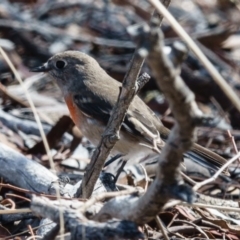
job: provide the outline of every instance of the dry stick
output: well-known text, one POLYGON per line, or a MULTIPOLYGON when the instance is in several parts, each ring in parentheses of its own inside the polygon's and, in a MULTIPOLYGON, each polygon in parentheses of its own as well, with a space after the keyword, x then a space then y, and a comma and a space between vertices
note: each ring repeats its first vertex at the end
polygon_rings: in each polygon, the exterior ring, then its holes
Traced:
POLYGON ((240 157, 240 153, 239 151, 237 155, 236 155, 227 162, 210 178, 196 184, 193 188, 194 191, 196 191, 201 187, 216 180, 219 175, 231 164, 240 157))
POLYGON ((25 240, 31 240, 42 239, 42 236, 36 235, 29 237, 25 240))
POLYGON ((144 188, 144 192, 146 192, 149 184, 149 178, 145 168, 143 165, 144 164, 140 164, 138 165, 142 168, 144 175, 146 183, 144 188))
MULTIPOLYGON (((230 130, 227 130, 228 137, 229 137, 233 145, 235 153, 237 154, 238 153, 238 149, 235 141, 234 136, 233 137, 230 130)), ((240 157, 238 160, 240 161, 240 157)))
POLYGON ((13 200, 9 198, 5 198, 5 199, 1 201, 0 207, 1 209, 1 205, 4 205, 4 207, 8 207, 9 204, 11 204, 11 208, 8 209, 15 209, 16 205, 14 201, 13 200))
POLYGON ((3 214, 12 214, 21 213, 25 213, 32 212, 32 210, 28 208, 24 208, 20 209, 16 209, 10 210, 12 209, 6 210, 8 209, 4 210, 0 210, 0 215, 3 214))
POLYGON ((174 223, 184 223, 192 226, 203 235, 204 239, 209 239, 209 237, 207 235, 200 227, 193 223, 185 220, 175 220, 174 223))
MULTIPOLYGON (((0 183, 0 189, 4 187, 7 188, 24 193, 33 194, 40 197, 44 197, 48 198, 52 200, 54 200, 58 199, 57 196, 50 195, 42 193, 38 193, 25 189, 13 186, 13 185, 8 184, 0 183)), ((67 197, 61 197, 61 199, 68 200, 77 200, 84 201, 86 200, 77 198, 67 197)))
MULTIPOLYGON (((19 233, 9 236, 4 238, 4 240, 11 239, 15 239, 17 238, 13 238, 21 235, 22 235, 29 232, 27 231, 29 230, 24 230, 26 231, 23 231, 19 233)), ((36 230, 40 228, 41 227, 52 224, 50 223, 46 223, 48 224, 43 224, 37 227, 31 228, 34 230, 36 230)), ((36 235, 34 236, 39 236, 37 235, 36 235)))
POLYGON ((159 216, 157 215, 155 219, 157 224, 157 225, 161 231, 165 240, 170 240, 170 238, 168 236, 167 230, 164 226, 159 216))
MULTIPOLYGON (((234 136, 233 137, 230 130, 228 130, 227 133, 229 137, 232 142, 234 149, 236 155, 238 152, 237 146, 235 141, 234 136)), ((236 167, 235 165, 235 168, 233 172, 234 173, 237 169, 239 166, 240 162, 240 158, 238 158, 238 162, 236 167)))
POLYGON ((232 212, 236 212, 240 213, 240 208, 238 207, 226 207, 224 206, 210 205, 198 203, 189 204, 184 202, 179 203, 184 206, 192 207, 207 208, 217 209, 218 210, 232 212))
MULTIPOLYGON (((100 142, 94 153, 90 163, 87 168, 80 186, 76 193, 77 197, 81 196, 85 198, 89 198, 93 191, 94 187, 101 172, 105 162, 111 150, 116 143, 119 139, 119 132, 122 122, 123 121, 128 108, 131 102, 138 91, 136 84, 137 79, 145 59, 142 57, 135 51, 135 52, 131 61, 129 69, 124 78, 119 98, 113 110, 110 118, 107 125, 100 142)), ((162 0, 165 5, 169 6, 170 0, 162 0)), ((162 21, 163 17, 159 16, 160 22, 162 21)))
POLYGON ((135 188, 137 189, 132 189, 126 190, 115 192, 104 192, 92 197, 92 198, 85 203, 79 209, 78 207, 78 211, 85 213, 89 207, 93 205, 97 202, 103 201, 107 198, 112 198, 126 195, 135 194, 140 194, 140 189, 135 188))
POLYGON ((195 185, 196 183, 196 182, 185 174, 181 171, 181 173, 180 173, 184 180, 188 181, 191 185, 195 185))
POLYGON ((185 202, 182 202, 178 200, 174 200, 168 203, 164 206, 164 209, 167 209, 175 207, 176 205, 180 205, 190 207, 208 208, 215 209, 223 211, 233 212, 237 212, 240 213, 240 208, 238 207, 230 207, 215 205, 211 205, 200 203, 194 203, 190 204, 185 202))
MULTIPOLYGON (((27 227, 30 233, 33 240, 36 240, 34 234, 32 227, 29 225, 27 225, 27 227)), ((29 239, 29 238, 28 237, 28 239, 29 239)))
MULTIPOLYGON (((42 124, 40 120, 39 116, 32 100, 30 95, 25 86, 18 72, 7 55, 4 50, 0 47, 0 52, 18 81, 23 89, 26 97, 33 113, 35 119, 39 128, 39 131, 42 138, 45 149, 49 159, 51 169, 56 173, 56 172, 50 150, 45 133, 43 129, 42 124)), ((60 216, 60 233, 64 233, 64 223, 63 214, 60 210, 59 218, 60 216)), ((60 202, 60 192, 58 186, 56 189, 56 193, 57 197, 59 200, 60 202)))
POLYGON ((11 193, 6 193, 5 195, 6 199, 7 197, 18 198, 28 202, 31 202, 31 200, 27 198, 20 195, 15 194, 11 193))
POLYGON ((181 38, 186 41, 187 44, 190 48, 196 55, 208 71, 211 76, 214 80, 220 87, 222 90, 228 97, 236 108, 240 111, 240 102, 238 97, 236 94, 227 83, 224 79, 219 73, 213 65, 202 52, 199 48, 181 26, 169 12, 162 3, 157 0, 148 0, 156 9, 160 14, 161 14, 167 19, 171 26, 181 38))

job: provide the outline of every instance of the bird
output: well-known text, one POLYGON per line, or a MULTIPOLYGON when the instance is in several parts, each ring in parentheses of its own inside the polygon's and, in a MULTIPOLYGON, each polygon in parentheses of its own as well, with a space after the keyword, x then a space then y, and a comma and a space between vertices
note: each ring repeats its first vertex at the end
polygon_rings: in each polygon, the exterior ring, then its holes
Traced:
MULTIPOLYGON (((117 102, 120 91, 121 83, 110 76, 99 64, 94 58, 80 51, 65 51, 56 54, 49 59, 46 63, 40 66, 30 70, 33 72, 44 72, 55 81, 61 90, 73 121, 83 134, 93 145, 97 146, 105 129, 112 112, 113 108, 117 102)), ((122 154, 125 159, 136 158, 142 156, 146 156, 153 153, 153 148, 149 147, 154 145, 161 150, 169 134, 170 130, 165 127, 159 118, 144 102, 140 97, 136 95, 130 105, 123 120, 120 131, 120 139, 113 148, 111 154, 122 154)), ((217 154, 195 143, 190 151, 205 158, 215 166, 220 166, 226 162, 224 158, 217 154)))

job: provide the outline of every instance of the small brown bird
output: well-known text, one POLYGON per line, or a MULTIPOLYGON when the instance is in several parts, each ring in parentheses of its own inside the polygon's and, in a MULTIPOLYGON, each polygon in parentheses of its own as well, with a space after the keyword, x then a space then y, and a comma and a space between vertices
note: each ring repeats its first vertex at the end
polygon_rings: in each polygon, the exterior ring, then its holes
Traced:
MULTIPOLYGON (((54 79, 60 88, 74 122, 82 132, 84 136, 88 138, 94 145, 97 145, 106 126, 114 106, 118 98, 121 84, 106 73, 100 66, 96 60, 84 53, 77 51, 68 51, 54 55, 44 65, 34 69, 31 71, 38 72, 45 72, 54 79)), ((133 157, 150 155, 152 149, 141 145, 147 145, 151 146, 154 142, 160 150, 164 144, 163 139, 167 138, 169 130, 165 128, 160 120, 150 108, 137 96, 136 96, 132 102, 123 121, 120 133, 120 139, 115 146, 113 150, 113 154, 118 153, 124 154, 126 159, 133 157)), ((193 150, 199 154, 206 157, 211 161, 220 165, 227 161, 218 155, 200 146, 195 144, 193 150)))

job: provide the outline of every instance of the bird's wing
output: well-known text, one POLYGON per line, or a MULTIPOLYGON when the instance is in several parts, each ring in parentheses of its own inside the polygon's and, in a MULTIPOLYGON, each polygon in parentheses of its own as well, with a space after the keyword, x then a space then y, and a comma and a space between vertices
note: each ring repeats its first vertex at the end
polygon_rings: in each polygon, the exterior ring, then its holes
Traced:
POLYGON ((93 118, 106 125, 108 121, 113 107, 110 102, 106 101, 105 99, 100 97, 96 97, 91 91, 84 91, 83 93, 79 94, 75 94, 73 97, 74 102, 83 113, 88 116, 88 117, 93 118))
MULTIPOLYGON (((140 100, 140 98, 136 97, 139 100, 134 100, 127 112, 121 127, 121 130, 127 132, 134 138, 138 138, 139 142, 144 142, 151 143, 153 142, 153 138, 158 136, 158 130, 151 119, 156 117, 153 113, 145 104, 145 103, 140 100)), ((87 89, 84 90, 84 91, 78 94, 75 94, 73 98, 75 103, 83 113, 89 117, 99 121, 103 124, 106 125, 112 113, 112 110, 117 100, 117 96, 111 95, 112 97, 108 96, 107 100, 103 95, 97 95, 87 89)), ((160 125, 162 123, 158 120, 160 125)))
POLYGON ((133 118, 137 119, 139 122, 151 132, 156 135, 157 134, 159 133, 162 138, 165 139, 167 138, 169 131, 169 130, 164 127, 161 121, 157 115, 137 96, 136 96, 133 101, 129 108, 128 113, 130 113, 130 117, 133 118))

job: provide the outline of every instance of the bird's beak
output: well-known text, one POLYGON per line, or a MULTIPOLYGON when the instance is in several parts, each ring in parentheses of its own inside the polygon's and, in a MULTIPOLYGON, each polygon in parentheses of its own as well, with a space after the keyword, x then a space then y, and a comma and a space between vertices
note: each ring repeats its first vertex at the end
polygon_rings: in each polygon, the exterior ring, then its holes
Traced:
POLYGON ((48 63, 46 63, 43 65, 29 70, 32 72, 47 72, 51 69, 50 68, 48 63))

